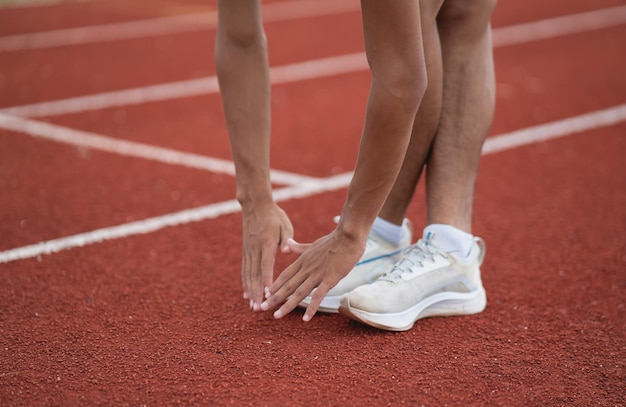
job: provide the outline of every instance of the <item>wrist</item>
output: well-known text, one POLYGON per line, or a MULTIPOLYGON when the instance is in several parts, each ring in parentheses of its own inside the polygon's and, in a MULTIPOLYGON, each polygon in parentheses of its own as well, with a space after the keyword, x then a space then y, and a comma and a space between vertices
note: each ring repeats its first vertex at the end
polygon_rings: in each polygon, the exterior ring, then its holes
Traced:
POLYGON ((243 212, 257 211, 275 204, 271 193, 251 193, 250 191, 246 191, 244 194, 237 194, 237 200, 241 207, 243 212))
POLYGON ((367 239, 370 232, 371 226, 369 223, 362 221, 358 221, 347 219, 342 216, 337 226, 337 231, 345 238, 352 241, 357 242, 365 242, 367 239))
POLYGON ((237 200, 243 208, 271 203, 273 203, 273 200, 271 183, 268 176, 264 174, 261 174, 256 176, 238 177, 236 191, 236 198, 237 200))

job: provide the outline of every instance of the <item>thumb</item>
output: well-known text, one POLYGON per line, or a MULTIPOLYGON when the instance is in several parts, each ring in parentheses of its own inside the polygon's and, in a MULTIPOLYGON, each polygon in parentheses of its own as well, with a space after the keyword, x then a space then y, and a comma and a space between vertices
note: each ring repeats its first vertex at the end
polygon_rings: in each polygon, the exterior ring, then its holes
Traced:
POLYGON ((293 237, 294 231, 293 233, 293 228, 289 227, 281 229, 280 249, 283 254, 288 254, 292 253, 292 249, 289 245, 288 243, 293 237))
POLYGON ((311 246, 310 242, 309 244, 299 243, 297 242, 293 239, 288 239, 287 244, 291 252, 298 254, 302 254, 311 246))

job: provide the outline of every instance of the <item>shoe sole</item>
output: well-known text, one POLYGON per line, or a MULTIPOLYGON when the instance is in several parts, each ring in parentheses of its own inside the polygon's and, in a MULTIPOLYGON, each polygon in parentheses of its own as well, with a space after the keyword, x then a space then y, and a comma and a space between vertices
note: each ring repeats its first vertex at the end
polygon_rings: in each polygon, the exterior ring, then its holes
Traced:
POLYGON ((348 295, 340 301, 338 312, 339 313, 357 321, 374 327, 380 329, 392 331, 405 331, 411 329, 417 320, 427 317, 469 315, 482 312, 486 306, 486 294, 484 288, 480 288, 470 293, 445 292, 428 297, 412 307, 404 311, 396 313, 373 313, 357 309, 350 306, 348 295))
MULTIPOLYGON (((317 311, 325 313, 339 313, 340 300, 341 296, 326 296, 322 301, 317 311)), ((297 305, 302 308, 307 308, 311 302, 311 298, 312 297, 308 296, 297 305)))

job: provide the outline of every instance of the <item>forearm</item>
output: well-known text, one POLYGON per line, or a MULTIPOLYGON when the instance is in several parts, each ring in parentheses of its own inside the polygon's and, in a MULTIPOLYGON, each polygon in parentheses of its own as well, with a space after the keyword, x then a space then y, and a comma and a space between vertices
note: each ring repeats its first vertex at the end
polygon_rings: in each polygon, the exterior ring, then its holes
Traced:
POLYGON ((259 6, 242 5, 235 0, 227 0, 220 3, 220 23, 216 40, 215 61, 231 148, 236 170, 237 190, 237 199, 243 204, 265 202, 271 201, 271 187, 269 175, 270 135, 270 88, 266 41, 262 29, 259 6))
POLYGON ((408 0, 397 0, 393 2, 381 2, 377 0, 362 0, 366 52, 372 73, 372 80, 363 132, 353 179, 348 190, 348 195, 338 227, 348 237, 363 240, 368 233, 395 181, 404 159, 416 113, 427 86, 426 70, 420 22, 419 3, 408 0))
POLYGON ((421 89, 415 89, 414 95, 398 96, 374 80, 370 91, 365 122, 354 175, 349 187, 339 226, 343 233, 352 238, 364 239, 380 210, 396 179, 404 158, 410 137, 414 117, 422 95, 421 89))

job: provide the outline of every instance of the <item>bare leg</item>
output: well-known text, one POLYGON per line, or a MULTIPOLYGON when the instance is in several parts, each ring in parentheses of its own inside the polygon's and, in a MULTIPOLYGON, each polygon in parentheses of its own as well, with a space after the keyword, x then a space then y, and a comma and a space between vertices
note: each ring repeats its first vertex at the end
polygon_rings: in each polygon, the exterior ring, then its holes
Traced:
POLYGON ((448 224, 471 234, 473 195, 482 145, 493 121, 495 83, 490 29, 489 22, 496 0, 445 0, 438 18, 438 24, 442 47, 444 80, 442 113, 427 170, 427 190, 428 224, 448 224))
POLYGON ((410 141, 404 161, 397 179, 379 215, 382 218, 397 225, 402 223, 412 199, 434 136, 438 125, 442 102, 442 60, 440 42, 436 22, 436 16, 444 0, 420 0, 422 30, 428 81, 428 86, 415 118, 410 141))

